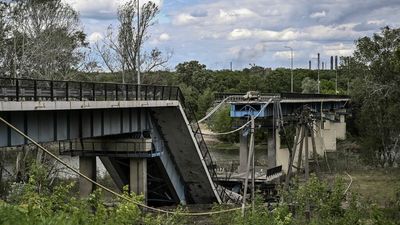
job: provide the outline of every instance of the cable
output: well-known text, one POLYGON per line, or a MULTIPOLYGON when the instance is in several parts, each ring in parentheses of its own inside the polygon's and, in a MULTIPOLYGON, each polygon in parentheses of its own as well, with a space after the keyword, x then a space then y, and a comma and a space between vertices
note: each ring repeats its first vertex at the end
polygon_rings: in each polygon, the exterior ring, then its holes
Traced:
POLYGON ((351 186, 353 182, 353 179, 351 175, 350 175, 346 172, 345 172, 348 177, 350 178, 350 182, 344 193, 344 195, 346 195, 351 186))
POLYGON ((234 133, 241 130, 247 126, 247 125, 251 123, 251 121, 257 118, 269 104, 270 102, 271 104, 272 99, 272 98, 266 103, 265 104, 256 115, 257 116, 254 116, 252 120, 250 120, 240 127, 234 130, 226 132, 218 133, 216 133, 202 134, 208 136, 212 136, 225 135, 234 133))
POLYGON ((78 170, 72 167, 65 162, 50 151, 45 148, 39 144, 27 135, 1 117, 0 116, 0 121, 2 122, 19 134, 31 142, 36 146, 45 152, 57 161, 66 167, 93 184, 110 193, 122 199, 132 203, 143 208, 156 212, 168 214, 176 214, 186 216, 204 216, 229 212, 240 210, 242 208, 235 208, 223 210, 212 212, 186 212, 180 213, 161 209, 155 208, 133 200, 110 189, 99 183, 98 183, 82 173, 78 170))
POLYGON ((197 122, 200 123, 201 123, 207 119, 217 111, 228 99, 232 97, 233 96, 229 96, 227 97, 220 102, 213 110, 204 117, 197 122))

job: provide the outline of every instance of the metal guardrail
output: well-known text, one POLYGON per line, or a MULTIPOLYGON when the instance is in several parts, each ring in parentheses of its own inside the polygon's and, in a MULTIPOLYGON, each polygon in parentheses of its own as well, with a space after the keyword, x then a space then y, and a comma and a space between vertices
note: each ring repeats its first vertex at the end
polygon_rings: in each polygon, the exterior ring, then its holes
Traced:
MULTIPOLYGON (((195 115, 192 109, 186 103, 183 95, 179 87, 175 86, 145 85, 110 83, 67 81, 45 80, 5 78, 0 77, 0 101, 116 101, 153 100, 178 100, 181 104, 185 112, 189 119, 196 122, 190 124, 191 128, 201 152, 209 173, 213 181, 217 181, 217 175, 212 158, 205 142, 195 115)), ((222 200, 226 194, 222 187, 218 194, 222 200)), ((59 146, 61 150, 63 146, 59 146)))
MULTIPOLYGON (((323 94, 316 94, 294 93, 288 93, 282 92, 284 93, 260 93, 260 100, 264 100, 268 99, 272 97, 278 97, 282 99, 311 99, 316 98, 321 99, 319 98, 339 99, 343 99, 350 98, 350 96, 346 95, 323 94)), ((231 97, 231 101, 244 101, 246 93, 215 93, 214 97, 217 102, 222 100, 228 97, 231 97)))
POLYGON ((173 86, 147 85, 122 84, 118 83, 100 83, 88 82, 66 81, 40 80, 26 79, 0 78, 0 100, 7 101, 96 101, 123 100, 127 101, 134 100, 178 100, 181 93, 179 87, 173 86))

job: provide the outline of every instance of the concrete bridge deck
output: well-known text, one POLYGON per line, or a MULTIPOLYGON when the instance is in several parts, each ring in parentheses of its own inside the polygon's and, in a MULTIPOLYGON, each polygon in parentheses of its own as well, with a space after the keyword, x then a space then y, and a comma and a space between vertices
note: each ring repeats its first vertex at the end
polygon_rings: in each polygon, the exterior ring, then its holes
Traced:
MULTIPOLYGON (((107 138, 116 138, 140 132, 150 132, 152 136, 152 145, 160 152, 158 161, 167 177, 176 196, 180 196, 178 202, 197 203, 205 203, 220 202, 224 192, 214 184, 213 180, 216 175, 213 162, 203 138, 198 124, 188 121, 196 121, 193 113, 185 104, 184 97, 178 87, 168 86, 136 85, 108 83, 85 83, 65 81, 56 81, 17 79, 0 79, 0 115, 31 137, 41 143, 57 141, 80 140, 89 140, 107 138)), ((116 182, 122 185, 129 182, 129 174, 120 165, 130 163, 123 161, 129 154, 115 158, 117 153, 110 150, 108 160, 103 158, 107 155, 104 151, 98 154, 116 182)), ((0 124, 0 147, 20 146, 29 143, 3 124, 0 124)), ((71 154, 79 154, 83 149, 73 152, 78 149, 72 149, 71 154)), ((81 160, 86 165, 92 164, 90 160, 81 160)), ((95 153, 88 150, 82 159, 88 158, 87 153, 95 153)), ((135 168, 145 168, 138 164, 135 168)))
MULTIPOLYGON (((147 174, 147 168, 159 167, 159 174, 162 174, 177 202, 200 203, 220 202, 225 200, 225 190, 213 182, 218 182, 215 166, 202 135, 201 131, 193 112, 186 104, 180 89, 172 86, 136 85, 127 84, 19 79, 0 78, 0 116, 6 119, 29 136, 41 143, 73 141, 79 140, 80 144, 70 147, 68 155, 80 154, 82 165, 86 165, 85 170, 91 171, 94 156, 99 156, 119 188, 127 184, 134 186, 139 182, 147 182, 143 177, 137 175, 137 171, 147 174), (85 147, 85 141, 96 141, 110 139, 132 138, 135 134, 149 131, 153 155, 141 156, 128 151, 124 155, 107 147, 109 153, 102 151, 97 153, 85 147), (149 158, 150 164, 142 163, 145 158, 149 158)), ((243 100, 243 95, 225 93, 220 95, 220 100, 232 95, 231 107, 239 107, 250 104, 259 105, 263 100, 268 101, 272 96, 276 97, 282 105, 283 114, 290 114, 300 107, 306 104, 317 110, 338 110, 344 107, 349 99, 347 96, 327 95, 282 94, 262 95, 261 101, 251 102, 243 100)), ((0 147, 19 146, 29 143, 21 137, 4 124, 0 124, 0 147)), ((272 116, 273 103, 266 108, 266 116, 272 116)))

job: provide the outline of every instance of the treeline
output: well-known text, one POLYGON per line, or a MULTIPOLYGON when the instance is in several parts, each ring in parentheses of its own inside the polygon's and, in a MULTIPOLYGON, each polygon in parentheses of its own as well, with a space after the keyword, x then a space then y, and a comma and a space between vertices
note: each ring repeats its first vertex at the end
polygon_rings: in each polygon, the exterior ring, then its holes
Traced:
MULTIPOLYGON (((155 17, 159 12, 159 8, 154 3, 148 2, 142 6, 142 23, 137 30, 135 24, 136 12, 135 8, 136 0, 121 5, 118 10, 118 27, 110 27, 105 38, 93 48, 88 48, 86 37, 80 26, 79 15, 72 7, 61 0, 13 0, 0 3, 0 73, 3 77, 52 79, 57 80, 104 81, 136 83, 136 56, 140 48, 148 38, 148 30, 154 22, 155 17), (99 73, 99 66, 111 73, 99 73), (137 35, 138 30, 141 35, 137 35)), ((338 70, 321 70, 319 74, 321 93, 337 94, 349 94, 352 98, 352 112, 356 119, 354 126, 350 127, 353 135, 363 147, 363 155, 370 164, 391 167, 399 164, 400 152, 400 121, 397 117, 400 112, 400 29, 385 27, 379 33, 356 40, 356 49, 351 57, 342 58, 338 70)), ((258 91, 266 93, 273 92, 290 92, 290 70, 281 68, 270 70, 256 65, 239 71, 211 71, 198 61, 191 61, 178 64, 173 72, 160 70, 168 60, 170 55, 166 55, 156 48, 149 52, 141 51, 140 68, 144 71, 142 79, 144 84, 155 84, 178 85, 183 90, 187 102, 196 113, 197 117, 202 117, 213 103, 213 97, 215 92, 237 92, 258 91)), ((294 92, 316 93, 318 88, 316 70, 295 69, 294 74, 294 92)), ((228 125, 214 129, 228 129, 228 125)))
MULTIPOLYGON (((291 81, 291 73, 290 69, 280 68, 272 70, 257 66, 234 71, 226 70, 222 70, 214 71, 209 69, 203 64, 197 61, 191 61, 178 64, 175 68, 175 71, 162 71, 150 72, 143 74, 143 84, 166 85, 172 85, 179 86, 182 90, 188 103, 195 111, 198 117, 203 116, 213 102, 214 94, 218 92, 245 93, 248 91, 258 91, 264 93, 271 93, 290 92, 291 81)), ((337 70, 320 70, 320 81, 321 93, 330 94, 336 93, 336 73, 338 78, 338 94, 346 94, 348 87, 348 78, 347 71, 341 68, 337 70)), ((317 84, 318 74, 317 70, 294 69, 294 92, 303 93, 317 93, 317 84)), ((81 79, 103 82, 122 82, 123 73, 92 73, 82 75, 81 79)), ((124 74, 126 82, 130 83, 137 77, 135 73, 124 74)))

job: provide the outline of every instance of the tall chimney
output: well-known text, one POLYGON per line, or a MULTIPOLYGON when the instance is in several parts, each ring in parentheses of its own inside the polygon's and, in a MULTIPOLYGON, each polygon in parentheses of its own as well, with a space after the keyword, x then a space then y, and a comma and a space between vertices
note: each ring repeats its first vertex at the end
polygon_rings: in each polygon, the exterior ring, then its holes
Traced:
POLYGON ((339 69, 338 68, 338 56, 335 56, 335 70, 339 69))
POLYGON ((333 60, 333 56, 331 56, 330 61, 330 70, 333 70, 333 62, 334 64, 333 60))
POLYGON ((312 63, 310 59, 309 61, 309 70, 313 69, 312 68, 312 63))

